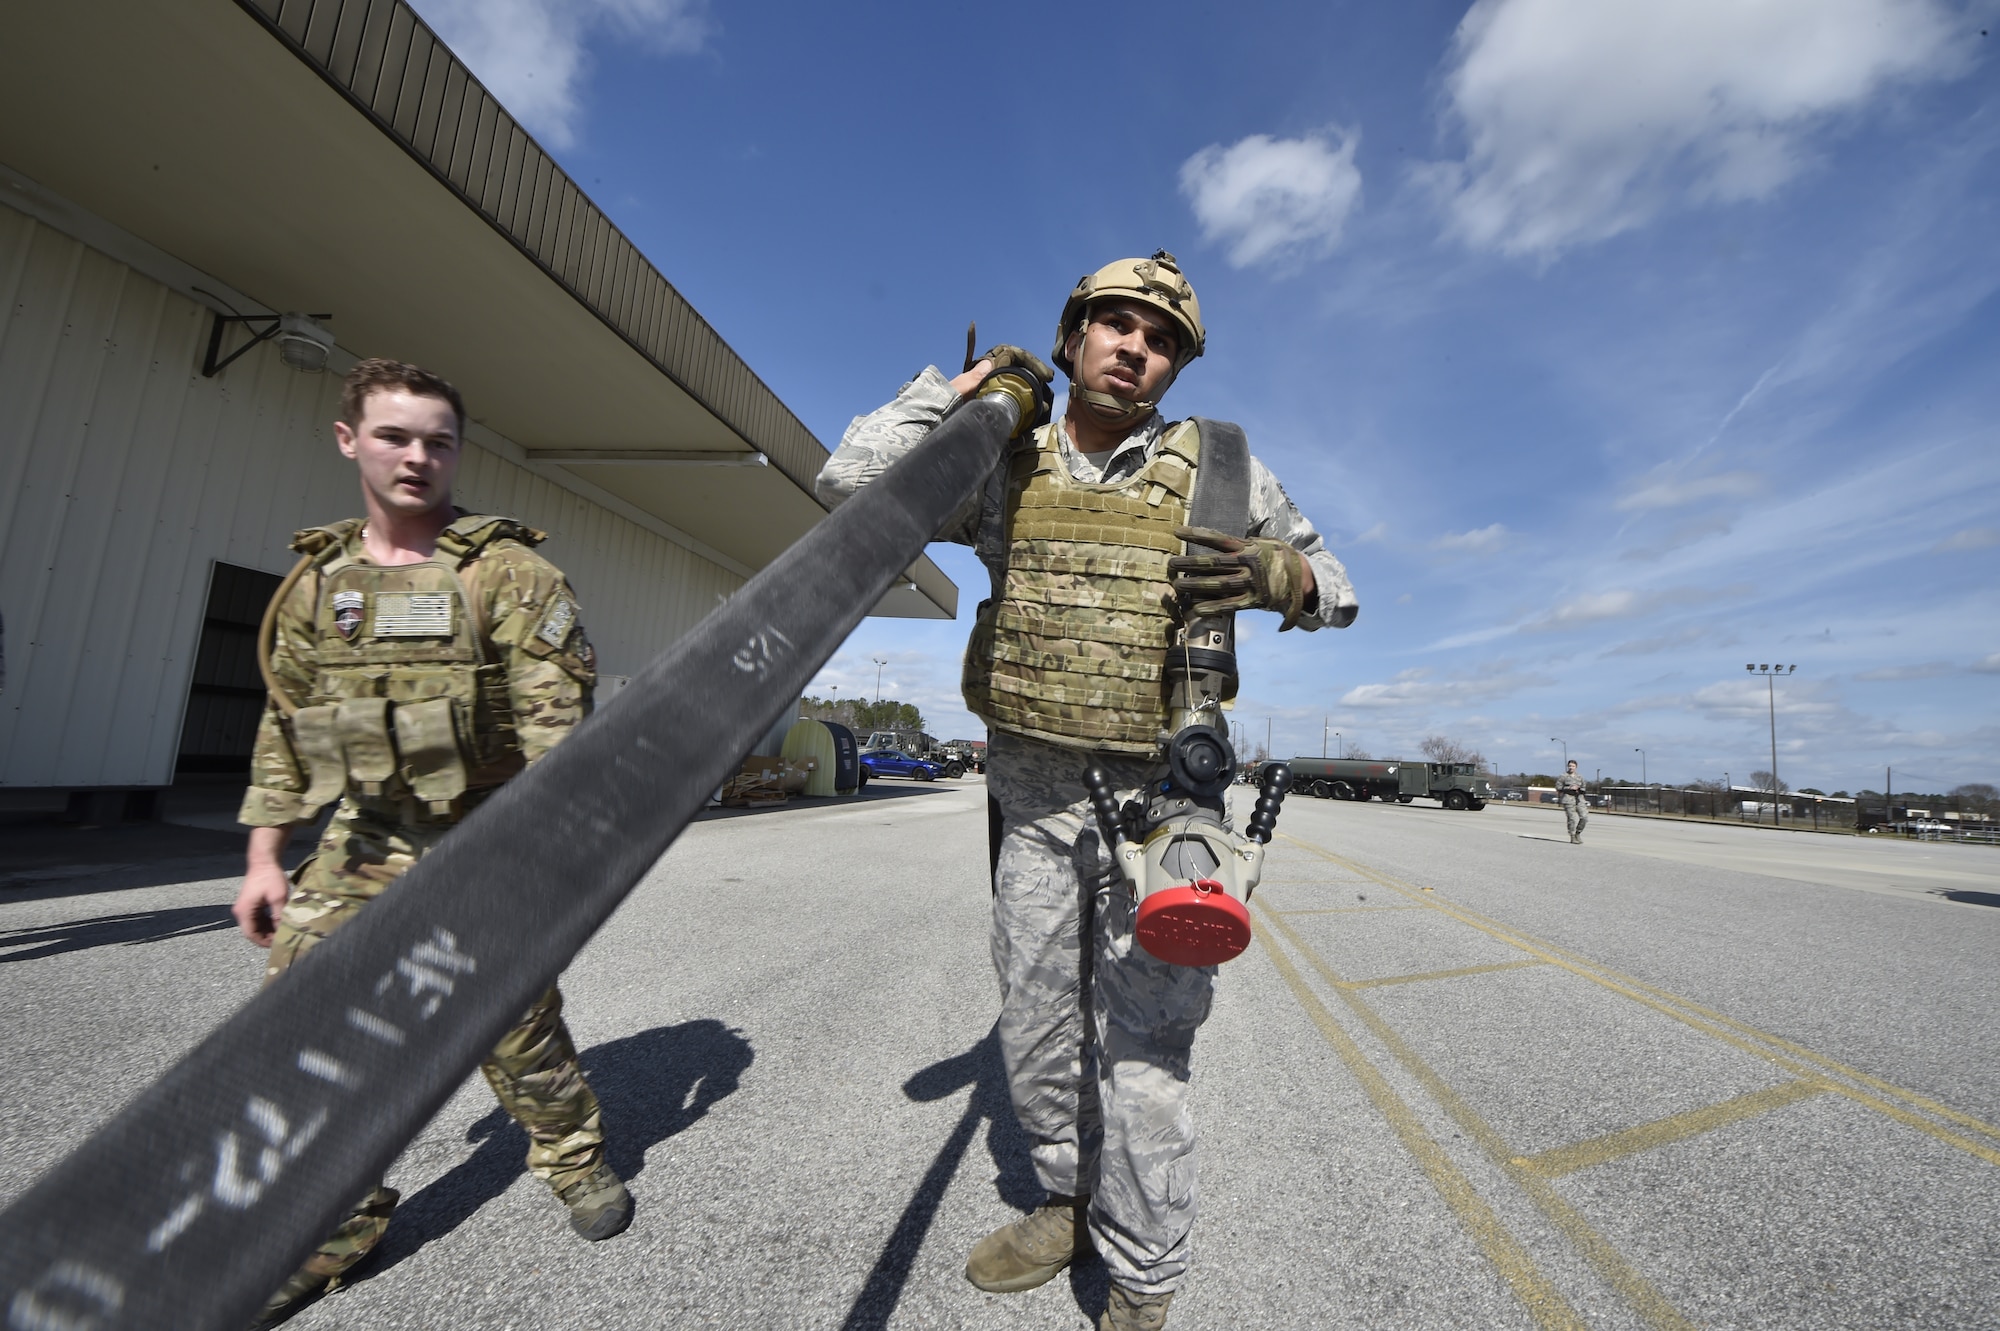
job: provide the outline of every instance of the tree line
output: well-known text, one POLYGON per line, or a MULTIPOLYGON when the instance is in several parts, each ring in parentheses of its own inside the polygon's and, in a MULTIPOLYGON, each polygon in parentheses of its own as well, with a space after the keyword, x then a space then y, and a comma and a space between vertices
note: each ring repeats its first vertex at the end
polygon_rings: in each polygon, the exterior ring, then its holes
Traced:
POLYGON ((927 728, 922 712, 916 705, 890 699, 869 702, 859 699, 824 699, 806 695, 801 698, 797 714, 802 718, 834 722, 845 726, 864 742, 874 731, 888 730, 924 733, 927 728))

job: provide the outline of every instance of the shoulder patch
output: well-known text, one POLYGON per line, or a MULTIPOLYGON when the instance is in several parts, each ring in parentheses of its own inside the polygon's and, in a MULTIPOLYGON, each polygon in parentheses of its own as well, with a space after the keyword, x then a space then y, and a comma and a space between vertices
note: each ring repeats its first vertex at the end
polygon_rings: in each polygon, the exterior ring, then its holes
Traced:
POLYGON ((533 635, 552 649, 559 649, 567 639, 575 625, 577 617, 577 606, 567 595, 559 594, 551 598, 533 635))

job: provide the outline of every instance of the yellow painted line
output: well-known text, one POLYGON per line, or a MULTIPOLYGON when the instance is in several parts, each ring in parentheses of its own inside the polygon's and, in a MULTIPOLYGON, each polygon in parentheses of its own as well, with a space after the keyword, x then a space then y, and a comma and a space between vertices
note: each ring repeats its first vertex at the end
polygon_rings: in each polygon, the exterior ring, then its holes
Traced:
POLYGON ((1356 995, 1284 920, 1272 918, 1273 928, 1304 958, 1353 1013, 1477 1145, 1525 1192, 1552 1225, 1582 1253, 1601 1278, 1656 1331, 1696 1331, 1696 1324, 1688 1319, 1575 1209, 1557 1194, 1549 1180, 1516 1163, 1519 1158, 1498 1133, 1410 1047, 1386 1021, 1356 995))
POLYGON ((1256 930, 1266 952, 1297 1002, 1356 1079, 1444 1201, 1541 1328, 1584 1330, 1586 1323, 1539 1270, 1530 1255, 1423 1126, 1416 1114, 1367 1058, 1308 985, 1287 956, 1260 927, 1256 930))
POLYGON ((1529 1157, 1516 1157, 1515 1164, 1550 1179, 1681 1141, 1794 1104, 1834 1089, 1822 1080, 1796 1080, 1623 1130, 1545 1151, 1529 1157))
MULTIPOLYGON (((1595 963, 1589 963, 1606 975, 1737 1031, 1753 1039, 1762 1041, 1835 1074, 1852 1079, 1883 1093, 1896 1097, 1927 1112, 2000 1141, 2000 1128, 1967 1114, 1849 1066, 1781 1037, 1748 1025, 1697 1003, 1595 963)), ((1562 951, 1554 945, 1548 945, 1552 951, 1562 951)))
MULTIPOLYGON (((2000 1140, 2000 1130, 1886 1081, 1853 1071, 1780 1038, 1712 1012, 1698 1004, 1624 976, 1464 908, 1433 897, 1427 901, 1416 893, 1430 891, 1366 868, 1294 837, 1294 841, 1336 862, 1368 874, 1374 881, 1417 902, 1706 1034, 1719 1041, 1805 1080, 1816 1075, 1800 1058, 1827 1070, 1856 1079, 1865 1085, 2000 1140), (1777 1052, 1778 1048, 1799 1055, 1796 1059, 1777 1052)), ((1828 1081, 1830 1090, 1989 1163, 2000 1167, 2000 1149, 1950 1130, 1916 1111, 1839 1081, 1828 1081)))
POLYGON ((1387 906, 1365 906, 1272 910, 1273 914, 1287 916, 1319 915, 1374 912, 1385 911, 1411 911, 1424 909, 1420 906, 1410 905, 1391 905, 1387 906))
POLYGON ((1489 964, 1423 973, 1339 982, 1344 990, 1356 990, 1439 980, 1542 966, 1548 964, 1538 958, 1517 961, 1489 964))

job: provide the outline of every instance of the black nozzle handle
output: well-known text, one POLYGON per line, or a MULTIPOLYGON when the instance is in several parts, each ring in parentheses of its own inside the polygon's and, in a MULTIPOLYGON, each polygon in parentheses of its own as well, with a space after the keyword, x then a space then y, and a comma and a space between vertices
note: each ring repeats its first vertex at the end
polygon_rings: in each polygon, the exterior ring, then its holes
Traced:
POLYGON ((1272 837, 1277 819, 1290 783, 1290 765, 1283 763, 1269 763, 1263 769, 1259 795, 1247 824, 1247 836, 1258 842, 1268 844, 1272 837))
POLYGON ((1083 779, 1087 795, 1094 809, 1102 835, 1108 847, 1116 847, 1124 838, 1124 830, 1119 807, 1110 776, 1100 764, 1092 763, 1084 770, 1083 779))

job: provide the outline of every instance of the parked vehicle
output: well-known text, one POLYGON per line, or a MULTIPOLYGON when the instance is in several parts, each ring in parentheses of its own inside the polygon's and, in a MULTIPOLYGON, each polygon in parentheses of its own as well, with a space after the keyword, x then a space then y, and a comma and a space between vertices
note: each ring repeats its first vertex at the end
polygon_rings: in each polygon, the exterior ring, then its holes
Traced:
POLYGON ((1445 808, 1477 810, 1501 796, 1473 763, 1433 763, 1418 761, 1358 759, 1317 759, 1301 757, 1290 760, 1292 791, 1327 798, 1409 804, 1419 797, 1437 799, 1445 808))
POLYGON ((952 778, 962 777, 969 765, 963 758, 928 734, 919 732, 883 730, 871 733, 867 747, 869 751, 895 749, 913 758, 933 763, 943 775, 952 778))
POLYGON ((859 756, 859 763, 872 777, 906 777, 923 782, 933 781, 946 772, 945 766, 912 755, 895 746, 865 750, 859 756))
POLYGON ((939 751, 933 758, 947 763, 956 762, 962 771, 954 775, 961 775, 966 771, 983 773, 985 769, 985 744, 964 740, 954 740, 939 746, 939 751))

